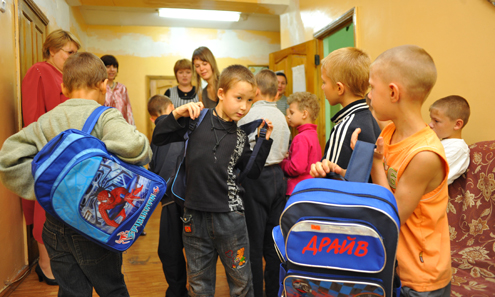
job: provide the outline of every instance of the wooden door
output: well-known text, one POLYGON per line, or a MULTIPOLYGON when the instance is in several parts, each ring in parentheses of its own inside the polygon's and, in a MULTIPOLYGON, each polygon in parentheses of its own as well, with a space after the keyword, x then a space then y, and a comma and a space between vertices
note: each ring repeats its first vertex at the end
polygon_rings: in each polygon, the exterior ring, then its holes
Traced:
MULTIPOLYGON (((178 84, 175 76, 147 76, 147 97, 148 99, 155 95, 159 94, 164 95, 167 90, 177 85, 178 84)), ((148 122, 147 137, 151 140, 152 135, 155 125, 150 119, 148 122)))
MULTIPOLYGON (((48 20, 46 17, 32 0, 23 0, 19 2, 18 10, 19 24, 19 35, 20 65, 20 76, 21 82, 28 70, 34 63, 43 61, 42 50, 42 46, 47 34, 46 35, 48 20)), ((33 263, 38 257, 38 248, 37 243, 32 234, 32 225, 27 226, 27 239, 28 259, 29 263, 33 263)), ((18 120, 18 128, 19 130, 23 127, 22 114, 22 106, 21 102, 17 102, 18 120)))
POLYGON ((317 42, 316 39, 269 54, 269 66, 272 71, 283 71, 287 77, 288 82, 286 90, 286 96, 292 94, 294 85, 293 76, 293 71, 294 67, 304 65, 305 83, 306 91, 317 95, 320 102, 320 112, 316 121, 318 128, 318 136, 322 150, 324 147, 326 142, 325 131, 325 98, 320 96, 318 90, 321 89, 319 83, 319 56, 317 56, 317 42))

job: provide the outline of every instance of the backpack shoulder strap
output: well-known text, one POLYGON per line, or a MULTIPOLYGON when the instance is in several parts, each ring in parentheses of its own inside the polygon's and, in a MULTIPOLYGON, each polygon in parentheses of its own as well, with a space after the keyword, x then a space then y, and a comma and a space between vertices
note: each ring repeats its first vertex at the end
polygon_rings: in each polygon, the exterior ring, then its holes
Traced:
POLYGON ((190 121, 189 124, 188 130, 186 132, 184 136, 185 143, 184 152, 184 157, 185 157, 190 134, 200 125, 203 120, 205 116, 208 111, 208 109, 204 108, 206 109, 201 110, 200 116, 199 117, 195 119, 190 121))
MULTIPOLYGON (((265 123, 264 127, 260 130, 260 134, 253 149, 252 153, 245 168, 244 169, 241 173, 239 177, 239 183, 241 183, 247 175, 252 167, 261 147, 264 140, 266 136, 266 130, 267 124, 265 123)), ((248 135, 255 131, 256 131, 257 126, 258 128, 261 124, 263 120, 259 119, 260 120, 255 120, 246 124, 241 126, 240 128, 244 130, 247 134, 248 135), (246 131, 250 131, 249 133, 246 131)))
POLYGON ((112 107, 103 106, 99 106, 93 111, 86 121, 82 129, 82 131, 87 133, 90 134, 97 122, 101 114, 108 109, 112 107))
POLYGON ((373 157, 375 146, 375 144, 357 140, 356 144, 350 159, 348 167, 346 172, 345 179, 349 181, 367 183, 369 179, 370 174, 373 161, 373 157))

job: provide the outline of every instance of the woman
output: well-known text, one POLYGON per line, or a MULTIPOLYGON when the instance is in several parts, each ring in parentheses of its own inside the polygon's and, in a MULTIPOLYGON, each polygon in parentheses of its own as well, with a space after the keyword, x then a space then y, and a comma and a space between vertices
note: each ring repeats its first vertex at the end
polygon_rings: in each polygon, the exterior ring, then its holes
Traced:
POLYGON ((277 107, 285 116, 289 107, 287 103, 287 97, 285 96, 285 92, 287 84, 287 79, 286 75, 282 72, 277 72, 276 75, 277 75, 278 83, 278 96, 276 100, 277 107))
MULTIPOLYGON (((69 32, 62 30, 57 30, 50 33, 47 37, 42 47, 43 57, 45 61, 36 63, 28 70, 22 82, 22 113, 24 126, 27 126, 38 119, 42 115, 68 99, 62 93, 61 89, 63 66, 68 57, 79 50, 80 44, 74 36, 69 32)), ((38 265, 35 269, 40 282, 44 280, 48 285, 58 285, 51 271, 49 255, 48 254, 42 240, 42 231, 45 220, 45 212, 37 201, 30 201, 22 199, 23 210, 27 226, 33 223, 33 236, 38 243, 39 255, 38 265)))
POLYGON ((120 83, 115 81, 115 79, 118 73, 118 69, 119 65, 117 60, 114 56, 110 55, 105 55, 100 58, 104 63, 107 69, 108 78, 107 87, 107 91, 106 95, 105 106, 115 107, 120 111, 127 122, 132 125, 135 125, 132 112, 130 101, 128 94, 127 89, 124 85, 120 83))
POLYGON ((174 72, 178 85, 168 89, 165 93, 165 96, 169 97, 173 104, 175 108, 190 102, 198 102, 199 98, 195 88, 192 84, 192 63, 187 59, 181 59, 176 62, 174 68, 174 72))
POLYGON ((206 47, 198 47, 193 53, 192 59, 194 67, 196 73, 196 77, 198 88, 198 93, 201 89, 201 79, 205 80, 208 84, 202 91, 199 95, 200 100, 203 104, 205 108, 212 108, 216 106, 218 102, 217 91, 217 84, 220 74, 216 61, 211 51, 206 47))

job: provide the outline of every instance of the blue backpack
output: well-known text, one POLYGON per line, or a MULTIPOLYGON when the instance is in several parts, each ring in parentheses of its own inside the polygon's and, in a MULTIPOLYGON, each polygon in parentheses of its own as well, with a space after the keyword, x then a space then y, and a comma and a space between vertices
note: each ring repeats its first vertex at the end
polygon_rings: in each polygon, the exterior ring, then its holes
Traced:
POLYGON ((162 178, 140 166, 128 164, 107 151, 105 144, 97 138, 90 135, 99 117, 108 107, 101 106, 96 109, 87 120, 82 130, 69 129, 61 133, 47 143, 35 157, 32 163, 32 171, 36 198, 47 213, 63 222, 91 240, 110 250, 120 252, 129 248, 139 236, 152 213, 160 201, 166 190, 166 183, 162 178))
POLYGON ((400 282, 395 275, 396 251, 399 237, 400 223, 395 197, 390 191, 380 186, 367 183, 371 167, 374 145, 358 141, 350 162, 345 178, 340 177, 335 179, 318 178, 301 181, 295 188, 280 218, 280 225, 274 228, 273 235, 276 249, 282 262, 280 272, 280 287, 279 296, 289 297, 308 296, 400 296, 400 282))

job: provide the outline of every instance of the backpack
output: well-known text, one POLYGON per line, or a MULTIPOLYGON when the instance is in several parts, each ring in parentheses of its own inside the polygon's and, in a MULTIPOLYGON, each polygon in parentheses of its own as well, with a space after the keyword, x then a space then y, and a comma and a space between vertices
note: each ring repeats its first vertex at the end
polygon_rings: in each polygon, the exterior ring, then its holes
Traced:
POLYGON ((32 163, 32 171, 36 198, 45 211, 96 243, 112 251, 122 252, 129 248, 139 236, 152 213, 160 201, 166 189, 166 183, 161 177, 139 166, 126 163, 107 151, 105 144, 99 139, 90 135, 99 117, 108 107, 101 106, 96 109, 86 121, 82 131, 74 129, 69 129, 61 133, 48 142, 35 157, 32 163))
POLYGON ((374 144, 357 141, 345 178, 339 177, 335 179, 318 178, 303 180, 295 188, 280 218, 280 225, 274 228, 272 233, 276 249, 281 260, 279 296, 391 296, 400 294, 400 283, 395 273, 396 253, 400 228, 400 222, 395 197, 390 191, 380 186, 367 183, 371 167, 374 144))
MULTIPOLYGON (((183 209, 184 205, 186 188, 186 168, 185 161, 187 148, 190 134, 200 125, 209 109, 206 108, 201 110, 200 116, 194 120, 190 120, 188 129, 184 136, 185 143, 184 148, 183 156, 178 160, 178 164, 174 178, 169 180, 167 195, 170 195, 183 209)), ((265 123, 264 128, 260 129, 260 134, 254 147, 251 155, 246 166, 242 172, 237 172, 237 182, 240 183, 247 175, 253 165, 260 148, 266 135, 266 129, 267 125, 265 123)), ((261 124, 263 120, 259 119, 245 124, 239 127, 241 129, 248 135, 254 132, 261 124)))

